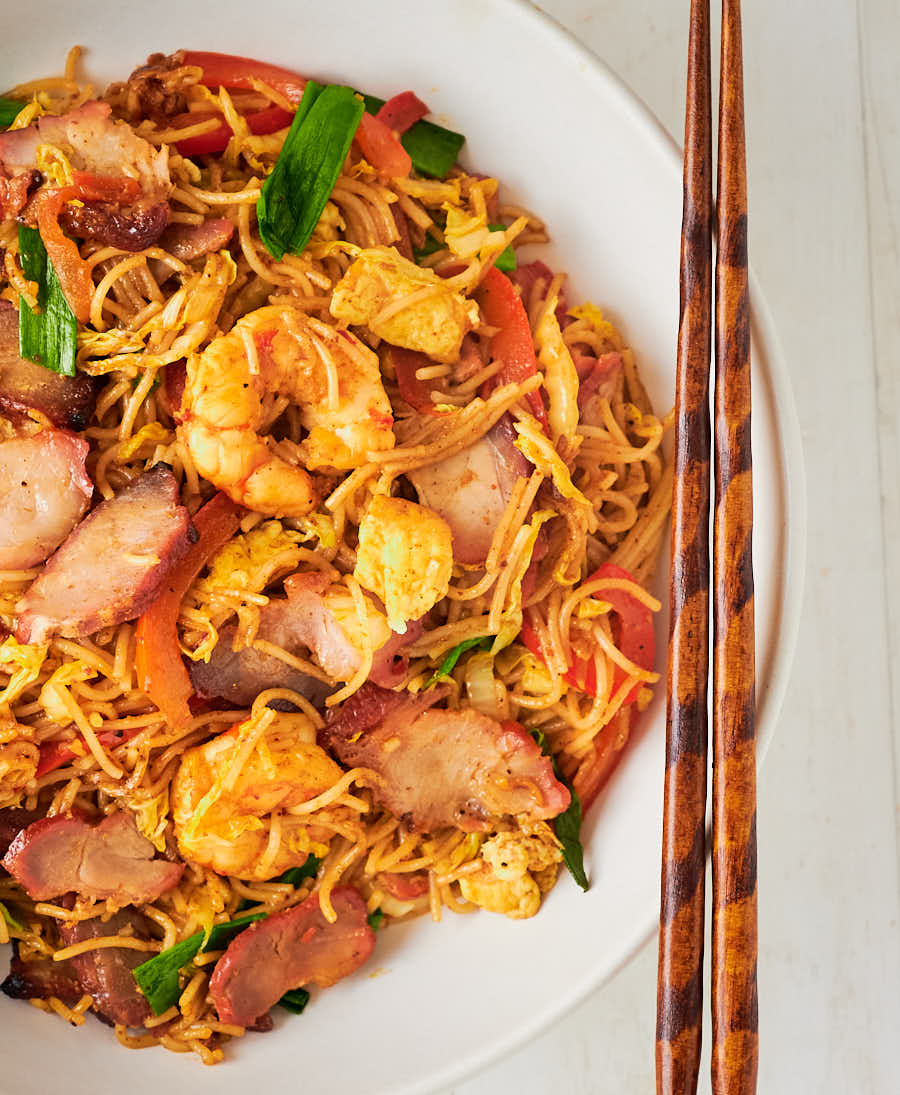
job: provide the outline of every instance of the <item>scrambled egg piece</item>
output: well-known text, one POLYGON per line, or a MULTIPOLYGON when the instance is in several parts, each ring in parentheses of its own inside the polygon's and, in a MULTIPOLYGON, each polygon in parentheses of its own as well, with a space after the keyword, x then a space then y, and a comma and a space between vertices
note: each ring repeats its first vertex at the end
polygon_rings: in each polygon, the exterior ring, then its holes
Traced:
POLYGON ((558 840, 546 823, 541 822, 515 832, 499 833, 484 844, 481 850, 482 865, 478 871, 460 878, 460 889, 465 899, 486 909, 516 919, 532 917, 538 911, 543 895, 553 886, 562 856, 558 840))
POLYGON ((449 286, 430 269, 419 267, 389 247, 377 247, 361 251, 334 289, 330 307, 332 315, 345 323, 366 326, 377 336, 395 345, 423 352, 437 362, 452 364, 458 359, 463 338, 480 321, 477 304, 449 286))
POLYGON ((0 747, 0 809, 18 804, 27 784, 35 778, 39 755, 38 747, 32 742, 20 737, 15 737, 18 725, 11 720, 0 719, 0 741, 6 740, 0 747))
POLYGON ((208 595, 220 589, 244 589, 259 594, 279 574, 289 573, 296 568, 303 555, 300 545, 304 542, 304 534, 282 526, 281 522, 273 519, 261 523, 246 533, 238 534, 217 551, 209 561, 207 575, 196 580, 192 588, 198 595, 208 595), (279 560, 276 569, 271 565, 273 559, 279 560))
POLYGON ((373 499, 359 528, 359 541, 354 576, 360 584, 380 598, 385 606, 389 625, 394 632, 405 633, 407 620, 417 620, 446 595, 451 577, 453 561, 451 531, 447 523, 434 511, 416 503, 378 494, 373 499))
POLYGON ((308 854, 325 855, 330 833, 305 818, 280 813, 328 791, 342 776, 341 770, 315 742, 315 727, 302 714, 282 714, 267 709, 184 754, 171 788, 174 829, 182 857, 222 874, 266 880, 304 862, 308 854), (273 824, 280 825, 280 832, 270 841, 273 824))
POLYGON ((568 315, 577 320, 583 321, 613 349, 620 350, 624 348, 623 340, 614 326, 604 316, 600 308, 588 302, 569 309, 568 315))

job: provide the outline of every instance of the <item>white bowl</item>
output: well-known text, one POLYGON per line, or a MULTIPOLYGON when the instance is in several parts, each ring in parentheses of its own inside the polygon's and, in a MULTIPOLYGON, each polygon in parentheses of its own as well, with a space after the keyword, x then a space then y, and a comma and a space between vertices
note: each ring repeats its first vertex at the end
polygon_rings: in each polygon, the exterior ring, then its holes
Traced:
MULTIPOLYGON (((126 76, 149 52, 187 47, 246 54, 386 96, 409 87, 419 92, 437 117, 468 135, 465 162, 498 176, 515 196, 546 219, 554 241, 546 260, 571 274, 570 300, 592 299, 606 309, 626 333, 658 410, 672 402, 681 199, 680 156, 659 125, 601 63, 531 6, 511 0, 356 0, 187 3, 152 6, 112 0, 35 0, 0 38, 0 74, 8 84, 60 70, 68 46, 85 44, 87 70, 98 83, 126 76)), ((2 1043, 1 1091, 8 1095, 40 1095, 53 1089, 83 1095, 126 1083, 130 1095, 183 1092, 240 1095, 265 1090, 411 1095, 447 1085, 539 1032, 614 972, 652 932, 658 914, 665 691, 661 684, 632 749, 585 823, 586 861, 593 885, 586 895, 563 876, 536 918, 518 923, 487 913, 419 922, 383 932, 368 968, 314 998, 303 1017, 280 1016, 271 1035, 251 1035, 230 1045, 226 1062, 212 1069, 160 1049, 131 1055, 93 1019, 77 1031, 20 1003, 0 1000, 2 1043)), ((759 726, 762 750, 772 735, 796 636, 804 540, 802 457, 791 392, 758 288, 754 287, 754 450, 759 726)), ((666 622, 658 623, 658 668, 664 669, 666 622)), ((664 594, 666 565, 662 563, 657 591, 664 594)))

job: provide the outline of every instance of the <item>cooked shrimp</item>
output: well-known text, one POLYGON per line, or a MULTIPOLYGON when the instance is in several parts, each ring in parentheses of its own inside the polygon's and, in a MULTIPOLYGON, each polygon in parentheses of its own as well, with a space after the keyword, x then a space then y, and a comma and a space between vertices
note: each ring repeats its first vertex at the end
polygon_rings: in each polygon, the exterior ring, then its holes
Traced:
POLYGON ((324 856, 330 832, 284 812, 326 791, 342 777, 342 771, 315 742, 315 730, 311 722, 302 714, 279 714, 267 709, 184 754, 172 785, 171 797, 175 832, 182 857, 222 874, 245 878, 270 879, 304 862, 310 852, 324 856), (280 832, 271 833, 276 824, 280 832))
POLYGON ((365 460, 365 453, 394 447, 390 402, 383 388, 377 356, 347 331, 339 331, 287 305, 263 307, 242 318, 228 334, 220 337, 188 360, 179 434, 188 446, 199 473, 237 502, 257 512, 275 516, 301 516, 313 509, 319 497, 315 482, 306 469, 324 468, 350 470, 365 460), (302 424, 310 434, 300 445, 293 446, 298 464, 285 459, 286 441, 277 445, 260 433, 269 423, 271 395, 286 395, 300 407, 302 424))

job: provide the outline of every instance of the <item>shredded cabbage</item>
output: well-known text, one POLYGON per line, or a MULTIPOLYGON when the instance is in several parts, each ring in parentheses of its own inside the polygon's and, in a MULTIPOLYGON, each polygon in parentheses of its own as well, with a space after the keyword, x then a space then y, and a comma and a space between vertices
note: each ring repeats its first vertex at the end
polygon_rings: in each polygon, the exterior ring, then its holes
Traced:
POLYGON ((49 644, 20 644, 14 637, 8 636, 0 646, 0 669, 10 675, 6 686, 0 693, 0 703, 7 704, 14 702, 30 684, 37 680, 49 649, 49 644))
POLYGON ((96 670, 81 660, 77 660, 59 665, 40 689, 39 701, 50 719, 62 726, 68 725, 73 720, 62 697, 68 685, 88 680, 96 675, 96 670))

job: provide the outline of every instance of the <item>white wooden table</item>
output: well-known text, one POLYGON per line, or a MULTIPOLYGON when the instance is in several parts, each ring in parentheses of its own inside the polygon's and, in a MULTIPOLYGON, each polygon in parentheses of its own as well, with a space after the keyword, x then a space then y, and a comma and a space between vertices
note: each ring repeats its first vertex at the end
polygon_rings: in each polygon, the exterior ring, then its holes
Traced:
MULTIPOLYGON (((900 0, 772 0, 744 5, 744 45, 750 160, 750 253, 775 319, 796 392, 807 462, 809 505, 809 550, 803 621, 791 686, 759 787, 760 1001, 760 1092, 766 1095, 894 1095, 900 1091, 900 1071, 894 1063, 900 1030, 900 943, 898 891, 897 787, 900 782, 900 91, 900 0)), ((652 1091, 657 943, 655 937, 620 974, 526 1048, 442 1095, 645 1093, 652 1091)), ((679 140, 682 134, 688 0, 544 0, 543 6, 622 76, 679 140)), ((701 1091, 709 1092, 707 1029, 701 1091)))

